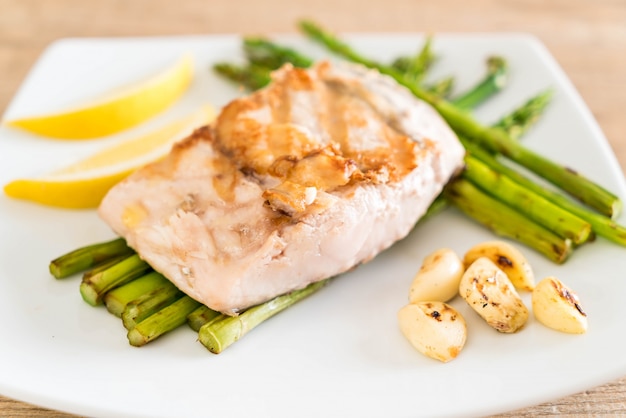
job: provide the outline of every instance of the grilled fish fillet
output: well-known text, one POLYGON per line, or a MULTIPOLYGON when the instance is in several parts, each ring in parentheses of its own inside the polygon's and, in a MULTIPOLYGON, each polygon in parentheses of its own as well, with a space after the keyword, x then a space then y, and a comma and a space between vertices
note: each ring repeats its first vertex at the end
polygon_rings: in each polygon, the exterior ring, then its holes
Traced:
POLYGON ((308 70, 285 66, 273 74, 273 82, 264 89, 227 104, 213 124, 200 129, 176 145, 167 158, 144 167, 113 188, 101 203, 98 214, 146 261, 188 295, 215 310, 231 315, 274 297, 346 271, 369 260, 407 235, 452 175, 462 166, 464 151, 454 133, 431 107, 420 101, 393 80, 361 66, 323 62, 308 70))

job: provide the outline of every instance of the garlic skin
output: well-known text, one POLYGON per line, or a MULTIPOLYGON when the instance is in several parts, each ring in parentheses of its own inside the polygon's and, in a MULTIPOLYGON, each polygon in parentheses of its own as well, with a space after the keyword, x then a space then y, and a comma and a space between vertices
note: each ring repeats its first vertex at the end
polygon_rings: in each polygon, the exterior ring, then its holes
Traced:
POLYGON ((400 329, 403 334, 415 349, 427 356, 442 362, 448 362, 457 357, 464 347, 467 337, 467 328, 465 320, 460 313, 451 306, 443 302, 434 301, 409 304, 400 309, 397 316, 400 329))
POLYGON ((578 334, 582 334, 586 332, 588 328, 587 314, 583 311, 577 294, 555 277, 551 276, 545 278, 538 283, 532 294, 532 307, 535 318, 547 327, 566 333, 578 334))
POLYGON ((425 301, 436 301, 447 302, 455 297, 458 293, 459 284, 464 271, 464 266, 463 262, 460 258, 453 250, 446 248, 442 248, 437 250, 425 257, 419 271, 416 274, 409 290, 409 302, 413 303, 425 301))
POLYGON ((527 321, 529 314, 528 310, 506 274, 494 263, 488 257, 480 257, 469 266, 461 279, 459 290, 461 297, 492 327, 501 333, 514 333, 521 329, 527 321))
POLYGON ((532 291, 535 285, 535 280, 534 273, 528 261, 521 251, 507 242, 499 240, 493 240, 480 243, 469 249, 464 256, 464 263, 467 268, 477 259, 481 257, 487 257, 503 271, 508 277, 516 289, 523 290, 532 291))

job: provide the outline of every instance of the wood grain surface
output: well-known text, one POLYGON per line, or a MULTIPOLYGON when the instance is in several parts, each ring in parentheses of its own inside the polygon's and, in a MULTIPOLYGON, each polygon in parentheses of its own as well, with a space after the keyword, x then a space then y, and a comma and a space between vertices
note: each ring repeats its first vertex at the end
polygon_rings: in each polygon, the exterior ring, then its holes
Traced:
MULTIPOLYGON (((45 48, 56 39, 68 37, 85 37, 229 33, 260 34, 295 32, 294 22, 301 17, 311 17, 338 31, 371 31, 486 32, 501 31, 526 32, 536 35, 548 48, 573 82, 602 128, 618 158, 622 168, 626 167, 626 20, 626 0, 466 0, 434 0, 424 1, 402 0, 319 0, 313 1, 247 0, 0 0, 0 115, 4 111, 31 67, 45 48)), ((548 403, 500 415, 506 417, 578 416, 583 417, 626 416, 626 377, 590 390, 548 403)), ((65 417, 69 415, 20 402, 0 396, 0 417, 65 417)))

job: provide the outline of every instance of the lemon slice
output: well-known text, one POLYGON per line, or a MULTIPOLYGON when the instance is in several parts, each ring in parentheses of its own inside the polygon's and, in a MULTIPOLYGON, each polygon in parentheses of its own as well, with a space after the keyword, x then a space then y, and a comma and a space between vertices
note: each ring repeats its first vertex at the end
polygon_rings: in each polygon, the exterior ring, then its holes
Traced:
POLYGON ((150 162, 155 161, 169 153, 173 144, 191 133, 194 129, 211 122, 216 117, 212 107, 208 106, 149 134, 129 140, 105 149, 83 160, 43 177, 31 179, 18 179, 5 185, 4 191, 8 196, 32 201, 46 205, 65 208, 96 208, 109 189, 138 168, 150 162))
POLYGON ((185 55, 176 64, 153 77, 133 87, 124 90, 108 98, 104 98, 89 105, 64 112, 7 121, 6 126, 20 128, 33 133, 50 137, 68 139, 88 139, 113 134, 137 125, 164 110, 181 97, 190 84, 193 77, 193 61, 190 55, 185 55))

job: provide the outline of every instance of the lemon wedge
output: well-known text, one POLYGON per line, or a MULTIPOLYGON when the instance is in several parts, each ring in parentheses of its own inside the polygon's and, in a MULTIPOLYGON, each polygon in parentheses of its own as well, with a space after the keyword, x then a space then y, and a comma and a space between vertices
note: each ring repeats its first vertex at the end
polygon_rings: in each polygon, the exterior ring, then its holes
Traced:
POLYGON ((45 176, 31 179, 18 179, 7 184, 4 188, 5 194, 11 197, 28 200, 50 206, 76 209, 97 207, 110 188, 134 171, 148 163, 159 159, 169 153, 173 144, 191 133, 194 129, 211 122, 216 114, 212 107, 206 106, 190 115, 169 124, 162 128, 150 133, 115 145, 45 176))
POLYGON ((82 107, 58 113, 12 120, 6 122, 7 126, 18 128, 37 134, 50 137, 66 139, 86 139, 100 137, 113 134, 137 125, 166 109, 182 96, 189 86, 193 78, 193 61, 190 55, 185 55, 178 62, 151 78, 111 96, 82 107))

